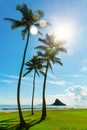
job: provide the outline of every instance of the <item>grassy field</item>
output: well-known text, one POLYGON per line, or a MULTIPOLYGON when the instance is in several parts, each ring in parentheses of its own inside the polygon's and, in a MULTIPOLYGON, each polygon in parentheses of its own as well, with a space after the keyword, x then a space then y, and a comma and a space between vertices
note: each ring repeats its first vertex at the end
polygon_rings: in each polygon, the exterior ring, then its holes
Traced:
MULTIPOLYGON (((29 111, 25 112, 23 112, 23 115, 28 125, 24 128, 22 128, 22 130, 83 130, 87 130, 87 110, 85 109, 69 109, 67 110, 47 110, 47 118, 43 121, 39 123, 38 121, 39 121, 41 113, 41 111, 35 111, 35 115, 33 116, 31 116, 29 111)), ((16 112, 12 112, 8 113, 0 113, 0 130, 21 130, 21 129, 18 124, 19 124, 19 122, 18 113, 16 112)))

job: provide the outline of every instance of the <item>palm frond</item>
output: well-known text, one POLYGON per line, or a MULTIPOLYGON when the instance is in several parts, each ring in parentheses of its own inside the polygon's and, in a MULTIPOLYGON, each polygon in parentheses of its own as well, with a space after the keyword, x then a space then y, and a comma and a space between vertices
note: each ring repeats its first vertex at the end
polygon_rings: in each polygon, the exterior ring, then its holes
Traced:
POLYGON ((25 36, 27 32, 27 28, 23 29, 25 30, 21 30, 23 31, 21 32, 23 40, 25 39, 25 36))
POLYGON ((54 44, 55 39, 55 35, 54 34, 48 35, 50 34, 46 34, 46 38, 49 42, 49 45, 52 44, 50 45, 54 44))
POLYGON ((53 74, 53 71, 51 63, 49 61, 49 67, 51 70, 53 74))
POLYGON ((44 76, 45 76, 45 73, 42 71, 39 72, 44 76))
POLYGON ((35 49, 45 51, 48 49, 46 46, 41 46, 43 45, 35 47, 35 49))
POLYGON ((40 77, 38 70, 37 69, 35 70, 37 75, 40 77))
POLYGON ((24 77, 32 71, 34 69, 30 69, 22 76, 24 77))
POLYGON ((38 29, 38 33, 41 35, 44 35, 39 31, 38 29))
MULTIPOLYGON (((41 25, 39 23, 35 23, 34 25, 39 28, 41 28, 43 28, 39 26, 41 25)), ((47 22, 46 25, 46 26, 50 26, 51 24, 47 22)))
POLYGON ((57 63, 61 65, 62 67, 63 63, 61 62, 62 61, 58 59, 60 58, 55 58, 52 60, 53 64, 57 63))
POLYGON ((43 57, 44 55, 41 51, 37 51, 37 55, 43 57))
POLYGON ((25 63, 26 66, 32 66, 32 63, 28 61, 28 62, 25 63))
POLYGON ((57 57, 56 57, 53 59, 61 61, 61 59, 57 57))
POLYGON ((39 23, 35 23, 34 25, 39 28, 40 28, 40 27, 39 23))
POLYGON ((16 6, 16 10, 20 11, 22 14, 24 19, 27 20, 31 18, 32 18, 32 9, 29 9, 26 4, 21 4, 23 5, 18 5, 16 6))
POLYGON ((39 38, 38 40, 44 44, 49 45, 49 41, 48 40, 39 38))
POLYGON ((28 67, 24 69, 27 70, 27 71, 31 69, 33 69, 33 67, 31 66, 28 67))
POLYGON ((38 10, 37 12, 40 16, 41 19, 44 15, 44 12, 42 10, 38 10))
POLYGON ((20 21, 14 19, 8 18, 4 18, 4 20, 10 21, 12 23, 11 28, 14 29, 18 28, 24 25, 24 23, 20 21))
POLYGON ((55 35, 54 34, 50 35, 46 34, 45 38, 46 37, 47 38, 43 39, 39 38, 38 40, 44 44, 45 44, 50 47, 54 46, 55 35))
POLYGON ((48 25, 52 25, 51 24, 47 22, 46 24, 48 25))
POLYGON ((67 53, 67 52, 66 48, 62 47, 58 47, 57 49, 56 47, 56 51, 61 52, 67 53))

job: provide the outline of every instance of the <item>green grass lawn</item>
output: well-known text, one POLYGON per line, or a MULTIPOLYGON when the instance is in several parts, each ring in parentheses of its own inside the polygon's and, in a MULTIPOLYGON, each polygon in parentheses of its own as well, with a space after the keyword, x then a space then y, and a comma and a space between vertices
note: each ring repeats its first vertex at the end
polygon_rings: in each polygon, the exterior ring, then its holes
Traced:
MULTIPOLYGON (((41 111, 39 110, 35 111, 35 115, 33 116, 31 116, 29 111, 25 112, 23 112, 23 115, 27 124, 30 124, 28 125, 24 128, 22 128, 22 130, 87 130, 87 110, 85 109, 69 109, 67 110, 47 110, 47 118, 43 121, 39 123, 38 122, 40 118, 41 114, 41 111)), ((0 130, 21 130, 21 128, 18 127, 19 121, 18 114, 17 112, 3 113, 1 111, 0 116, 0 130)))

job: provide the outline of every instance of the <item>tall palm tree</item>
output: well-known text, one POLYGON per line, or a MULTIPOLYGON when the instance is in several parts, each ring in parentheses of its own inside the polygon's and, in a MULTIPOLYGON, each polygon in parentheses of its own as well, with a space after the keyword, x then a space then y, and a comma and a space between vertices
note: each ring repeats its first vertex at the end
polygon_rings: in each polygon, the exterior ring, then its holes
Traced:
MULTIPOLYGON (((40 24, 38 23, 37 23, 39 19, 40 19, 44 16, 44 12, 40 10, 38 10, 38 11, 34 13, 32 10, 33 9, 28 8, 26 4, 22 4, 24 5, 17 5, 16 10, 21 11, 19 12, 23 15, 22 16, 20 20, 16 20, 11 18, 5 18, 5 20, 7 20, 11 22, 12 23, 11 28, 14 29, 22 27, 23 29, 21 33, 22 33, 22 36, 24 40, 26 35, 27 35, 27 38, 24 50, 22 62, 19 75, 17 90, 17 99, 18 109, 20 121, 20 125, 23 126, 25 125, 25 121, 24 121, 21 109, 20 100, 20 88, 22 76, 22 72, 23 72, 24 65, 26 54, 27 49, 29 41, 30 31, 30 27, 33 25, 37 26, 40 24)), ((39 30, 38 32, 40 33, 39 30)))
POLYGON ((51 63, 55 64, 56 63, 61 64, 59 65, 63 65, 60 59, 58 57, 57 59, 57 54, 59 54, 59 52, 65 52, 66 54, 66 50, 63 46, 65 42, 66 41, 59 41, 55 40, 55 36, 54 35, 50 35, 46 34, 46 38, 44 39, 39 38, 39 41, 43 43, 45 45, 37 46, 36 49, 40 49, 41 50, 37 52, 40 57, 42 57, 43 60, 46 64, 46 68, 44 78, 43 88, 43 92, 42 96, 43 94, 42 99, 42 111, 41 120, 44 120, 46 116, 46 104, 45 95, 46 83, 48 70, 50 67, 52 71, 52 67, 51 63))
POLYGON ((33 58, 24 64, 27 66, 26 70, 27 70, 25 74, 22 76, 25 76, 31 72, 34 71, 33 84, 32 98, 32 103, 31 112, 32 116, 34 113, 33 109, 34 99, 35 85, 35 83, 36 73, 39 77, 39 73, 43 73, 42 69, 43 69, 42 61, 39 57, 38 59, 38 56, 33 56, 33 58))

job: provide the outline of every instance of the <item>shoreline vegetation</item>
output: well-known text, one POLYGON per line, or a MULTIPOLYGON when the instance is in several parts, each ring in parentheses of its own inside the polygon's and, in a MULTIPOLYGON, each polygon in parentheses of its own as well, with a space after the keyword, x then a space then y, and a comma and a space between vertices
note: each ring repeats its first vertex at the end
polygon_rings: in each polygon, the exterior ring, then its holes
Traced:
POLYGON ((23 115, 25 120, 27 124, 31 124, 26 126, 25 125, 25 129, 23 128, 18 128, 19 120, 18 116, 18 112, 12 112, 8 113, 8 112, 6 113, 0 112, 0 130, 26 130, 24 129, 29 130, 87 130, 87 116, 86 112, 87 114, 87 109, 65 109, 59 110, 61 109, 57 110, 59 109, 55 110, 47 110, 47 116, 45 120, 41 122, 39 122, 41 114, 41 110, 37 110, 33 113, 36 113, 32 116, 30 111, 23 111, 23 115))

